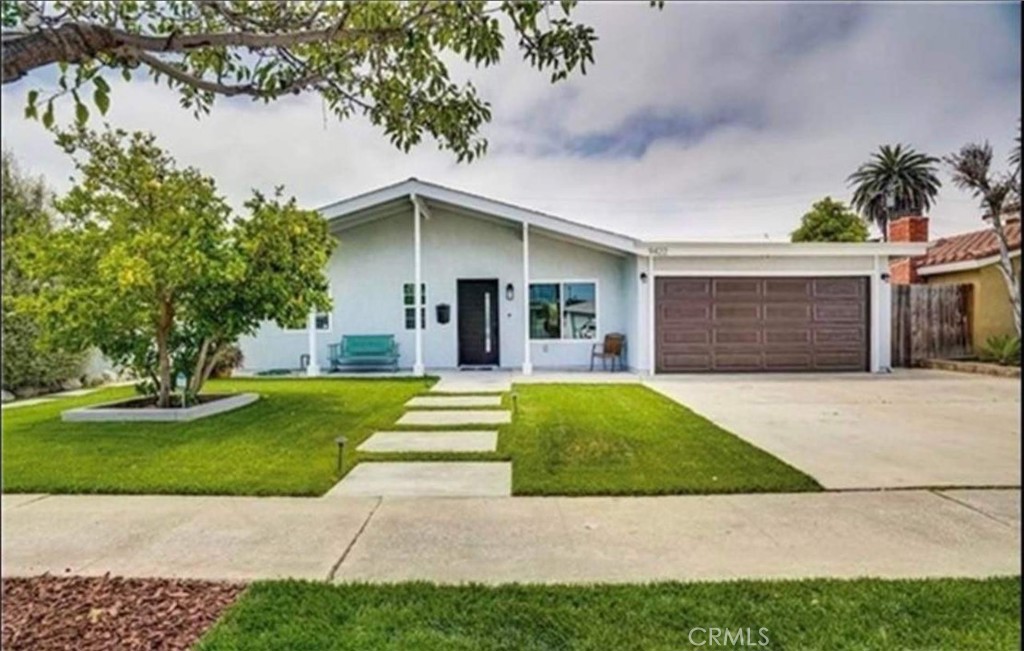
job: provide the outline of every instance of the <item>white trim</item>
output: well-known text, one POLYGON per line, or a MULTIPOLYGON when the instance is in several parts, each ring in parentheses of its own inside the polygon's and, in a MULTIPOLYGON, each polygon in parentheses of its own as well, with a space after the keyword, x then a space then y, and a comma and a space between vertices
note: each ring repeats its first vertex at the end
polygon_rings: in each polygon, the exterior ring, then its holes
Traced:
POLYGON ((524 353, 522 371, 524 375, 531 375, 533 371, 530 332, 530 311, 529 307, 530 299, 529 244, 529 225, 526 221, 522 223, 522 235, 523 241, 522 250, 523 284, 522 292, 523 298, 523 317, 524 353))
POLYGON ((413 374, 421 376, 425 374, 425 367, 423 361, 422 322, 420 310, 423 306, 422 285, 422 246, 420 202, 415 194, 411 194, 411 198, 413 205, 414 236, 414 305, 416 309, 414 318, 415 346, 415 361, 413 367, 413 374))
POLYGON ((527 328, 525 335, 530 343, 539 344, 561 343, 572 344, 591 344, 601 341, 604 333, 601 329, 600 300, 600 284, 597 279, 585 278, 587 279, 531 279, 527 287, 527 300, 526 304, 527 316, 526 324, 527 328), (559 310, 560 332, 564 333, 565 293, 563 289, 566 284, 594 284, 594 307, 595 337, 588 339, 583 338, 577 339, 560 337, 556 339, 544 338, 533 339, 530 335, 529 308, 530 285, 559 285, 559 310))
POLYGON ((652 272, 655 277, 697 277, 701 278, 708 277, 863 277, 871 275, 871 271, 866 269, 862 270, 749 270, 716 270, 712 268, 698 270, 689 270, 673 271, 669 270, 652 272))
POLYGON ((896 257, 919 256, 927 252, 928 243, 803 243, 775 242, 676 242, 640 242, 639 254, 660 257, 816 257, 883 256, 896 257))
MULTIPOLYGON (((933 275, 978 269, 999 263, 1001 258, 1000 253, 983 258, 925 266, 917 268, 917 273, 922 276, 933 275)), ((1010 252, 1009 256, 1011 259, 1021 256, 1021 250, 1015 250, 1010 252)))

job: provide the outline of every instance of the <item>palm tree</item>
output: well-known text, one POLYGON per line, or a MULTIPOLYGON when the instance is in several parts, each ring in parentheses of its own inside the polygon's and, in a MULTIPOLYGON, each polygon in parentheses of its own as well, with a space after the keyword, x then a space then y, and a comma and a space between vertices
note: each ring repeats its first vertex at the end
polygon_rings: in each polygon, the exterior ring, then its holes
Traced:
POLYGON ((867 163, 862 164, 846 181, 855 188, 851 203, 869 222, 876 224, 881 229, 884 240, 888 239, 887 226, 891 214, 910 213, 921 213, 930 209, 941 185, 937 175, 939 159, 920 153, 902 144, 894 146, 882 145, 867 163))
POLYGON ((980 144, 972 143, 964 146, 957 152, 946 157, 944 161, 950 166, 953 182, 956 186, 969 192, 980 201, 984 219, 990 222, 996 237, 1000 253, 999 268, 1005 280, 1014 317, 1017 334, 1021 335, 1021 314, 1020 281, 1012 266, 1008 242, 1004 229, 1003 218, 1020 194, 1020 181, 1017 170, 1002 174, 996 174, 991 171, 993 152, 989 143, 980 144))

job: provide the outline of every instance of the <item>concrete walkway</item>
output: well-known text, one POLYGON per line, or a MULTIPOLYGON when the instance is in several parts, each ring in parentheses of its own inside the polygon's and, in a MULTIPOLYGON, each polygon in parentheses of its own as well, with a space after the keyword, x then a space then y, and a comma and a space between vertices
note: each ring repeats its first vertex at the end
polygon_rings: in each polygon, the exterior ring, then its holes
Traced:
POLYGON ((1020 490, 911 491, 636 498, 259 498, 120 496, 3 496, 2 575, 67 574, 187 577, 210 579, 298 578, 347 581, 432 580, 442 582, 626 582, 660 580, 713 580, 741 578, 990 576, 1021 573, 1020 490))

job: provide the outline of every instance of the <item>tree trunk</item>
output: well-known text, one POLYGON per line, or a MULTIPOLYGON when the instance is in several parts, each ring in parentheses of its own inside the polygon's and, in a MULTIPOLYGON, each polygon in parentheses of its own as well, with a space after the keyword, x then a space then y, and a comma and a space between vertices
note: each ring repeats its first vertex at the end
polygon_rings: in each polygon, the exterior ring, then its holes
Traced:
POLYGON ((168 342, 174 316, 173 306, 165 299, 161 303, 156 332, 156 336, 158 363, 158 374, 159 378, 157 408, 166 408, 170 407, 171 374, 170 352, 168 348, 168 342))
POLYGON ((197 394, 201 388, 203 383, 203 374, 206 364, 210 347, 212 343, 211 338, 205 338, 202 343, 198 352, 192 375, 189 379, 189 389, 193 394, 197 394))
POLYGON ((1000 254, 999 268, 1006 284, 1014 320, 1015 329, 1019 338, 1021 334, 1021 310, 1020 281, 1012 266, 1009 247, 1000 215, 994 214, 992 221, 993 229, 996 235, 1000 254))

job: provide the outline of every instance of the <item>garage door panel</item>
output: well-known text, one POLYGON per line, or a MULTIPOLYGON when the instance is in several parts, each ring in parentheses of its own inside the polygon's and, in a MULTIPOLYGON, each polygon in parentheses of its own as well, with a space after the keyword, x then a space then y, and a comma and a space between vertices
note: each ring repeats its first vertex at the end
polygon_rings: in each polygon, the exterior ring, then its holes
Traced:
POLYGON ((706 329, 701 330, 672 330, 665 332, 662 338, 662 342, 669 345, 674 344, 699 345, 706 345, 711 343, 711 331, 706 329))
POLYGON ((716 321, 731 320, 736 320, 747 322, 760 319, 762 305, 749 303, 737 304, 728 304, 716 303, 711 306, 712 319, 716 321))
POLYGON ((858 350, 866 341, 866 331, 862 328, 854 327, 852 328, 820 328, 814 331, 813 343, 819 345, 839 345, 851 347, 858 350))
POLYGON ((766 321, 773 322, 779 322, 792 321, 805 322, 811 319, 812 315, 812 305, 809 303, 799 303, 797 304, 766 304, 764 307, 764 317, 766 321))
POLYGON ((813 343, 813 338, 812 331, 808 329, 786 329, 784 330, 765 330, 764 335, 764 342, 767 346, 778 345, 784 346, 797 344, 808 345, 813 343))
POLYGON ((762 296, 762 284, 756 280, 740 278, 738 279, 729 278, 725 279, 711 279, 712 299, 717 303, 727 303, 736 302, 759 301, 762 296))
POLYGON ((668 321, 699 321, 710 320, 712 317, 711 306, 708 302, 707 304, 693 303, 689 304, 674 302, 675 301, 659 306, 660 317, 668 321))
POLYGON ((702 296, 707 297, 711 296, 711 279, 673 279, 678 282, 660 284, 658 291, 658 297, 666 299, 677 298, 689 299, 702 296))
POLYGON ((761 345, 761 331, 752 329, 735 329, 716 328, 714 331, 713 343, 727 345, 748 344, 761 345))
POLYGON ((815 279, 813 282, 813 296, 817 298, 860 298, 864 296, 866 283, 864 283, 862 278, 832 278, 828 279, 815 279))
POLYGON ((867 278, 772 278, 656 278, 655 296, 660 297, 656 309, 656 364, 658 372, 731 371, 826 371, 867 370, 869 357, 867 278))
POLYGON ((843 302, 822 302, 813 304, 813 320, 817 322, 844 322, 859 323, 864 321, 866 315, 865 306, 859 303, 843 302))
POLYGON ((786 301, 795 300, 805 300, 812 296, 813 280, 807 279, 767 279, 764 283, 764 294, 767 300, 771 301, 780 300, 786 301))
POLYGON ((784 371, 811 370, 813 367, 813 355, 807 352, 793 351, 785 351, 775 352, 765 351, 765 371, 784 371))

